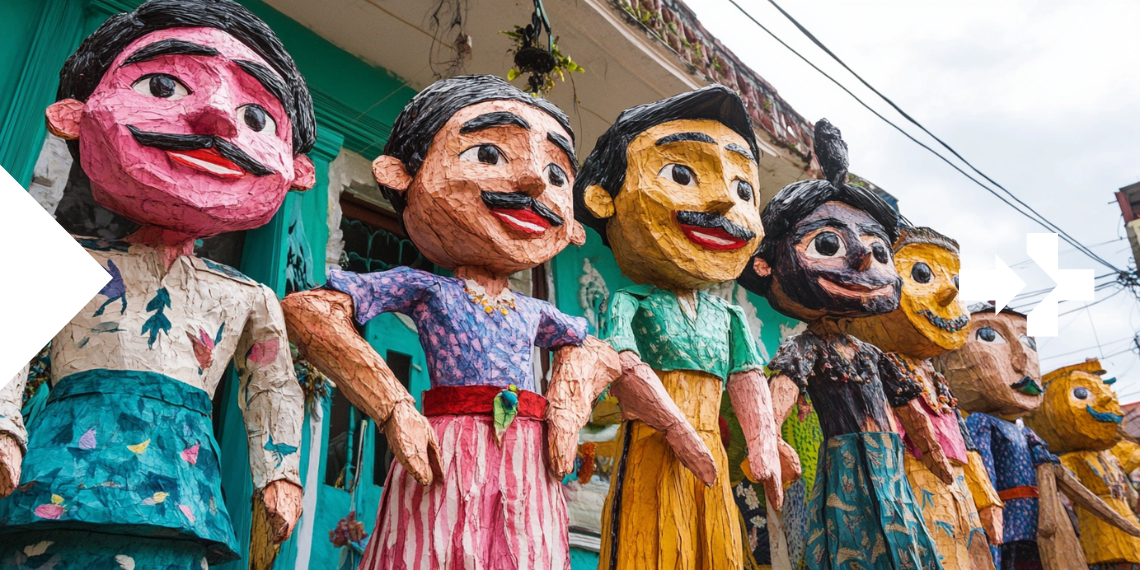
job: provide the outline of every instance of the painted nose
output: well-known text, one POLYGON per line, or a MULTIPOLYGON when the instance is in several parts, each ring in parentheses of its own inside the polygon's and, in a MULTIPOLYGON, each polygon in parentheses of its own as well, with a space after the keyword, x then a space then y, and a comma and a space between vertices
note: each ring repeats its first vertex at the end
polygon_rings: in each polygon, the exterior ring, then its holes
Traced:
POLYGON ((861 240, 855 239, 849 247, 849 256, 854 262, 849 264, 859 271, 865 271, 871 267, 873 256, 873 251, 865 244, 861 240))
POLYGON ((545 183, 540 173, 536 172, 533 168, 528 168, 517 177, 515 184, 517 190, 533 198, 540 196, 545 191, 545 183))
POLYGON ((217 105, 207 105, 190 118, 191 126, 196 134, 213 135, 225 138, 232 138, 238 133, 234 114, 217 105))
POLYGON ((950 285, 948 285, 943 287, 938 291, 936 299, 940 306, 946 307, 958 297, 958 289, 950 285))

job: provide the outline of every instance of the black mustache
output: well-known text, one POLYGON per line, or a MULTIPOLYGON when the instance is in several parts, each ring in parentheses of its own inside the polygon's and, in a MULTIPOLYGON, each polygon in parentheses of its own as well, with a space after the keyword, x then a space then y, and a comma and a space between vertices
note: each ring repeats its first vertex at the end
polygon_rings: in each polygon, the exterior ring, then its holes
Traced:
POLYGON ((491 209, 525 210, 529 207, 532 211, 547 221, 553 226, 560 226, 564 224, 563 218, 536 199, 526 194, 519 192, 506 193, 482 191, 481 196, 484 203, 491 209))
POLYGON ((711 229, 721 229, 732 236, 745 241, 750 241, 755 237, 755 233, 730 221, 723 216, 706 212, 688 211, 679 211, 676 215, 676 219, 680 224, 711 229))
POLYGON ((132 125, 126 125, 133 137, 140 145, 154 148, 165 151, 188 151, 208 149, 214 149, 224 158, 232 162, 247 172, 259 177, 275 174, 275 171, 265 166, 231 143, 214 135, 197 135, 157 133, 144 131, 132 125))

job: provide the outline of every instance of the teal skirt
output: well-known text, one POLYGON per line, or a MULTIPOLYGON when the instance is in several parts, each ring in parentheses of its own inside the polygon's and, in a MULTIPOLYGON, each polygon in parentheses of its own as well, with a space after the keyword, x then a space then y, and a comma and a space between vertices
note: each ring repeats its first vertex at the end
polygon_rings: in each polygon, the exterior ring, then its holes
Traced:
POLYGON ((133 537, 72 530, 26 531, 12 535, 5 534, 0 541, 0 568, 7 570, 126 570, 207 570, 206 547, 196 542, 133 537))
POLYGON ((818 470, 808 509, 806 567, 813 570, 898 570, 909 569, 942 570, 938 555, 904 472, 903 459, 904 448, 899 435, 887 432, 849 434, 828 439, 820 451, 818 470))
MULTIPOLYGON (((19 489, 0 503, 0 531, 2 535, 71 530, 157 539, 170 543, 172 551, 185 549, 179 542, 191 542, 203 547, 208 561, 214 563, 237 558, 238 545, 220 490, 219 454, 210 419, 211 401, 206 392, 160 374, 134 371, 93 370, 65 377, 52 387, 47 404, 28 427, 29 440, 19 489)), ((0 543, 8 542, 8 537, 0 535, 0 543)))

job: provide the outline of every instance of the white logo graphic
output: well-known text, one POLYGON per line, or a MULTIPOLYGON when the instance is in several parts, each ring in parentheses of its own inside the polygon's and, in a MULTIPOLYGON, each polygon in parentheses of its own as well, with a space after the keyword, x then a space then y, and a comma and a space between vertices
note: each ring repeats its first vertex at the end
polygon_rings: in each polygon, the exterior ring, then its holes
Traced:
POLYGON ((0 389, 4 388, 30 359, 110 280, 110 275, 4 170, 0 167, 0 266, 5 277, 0 281, 0 322, 4 323, 0 331, 0 389))
MULTIPOLYGON (((1041 337, 1058 336, 1058 302, 1062 300, 1079 300, 1090 301, 1095 298, 1094 283, 1094 271, 1090 269, 1058 269, 1058 235, 1054 233, 1027 233, 1027 254, 1055 282, 1055 286, 1028 315, 1027 322, 1028 335, 1041 337)), ((995 269, 983 269, 962 267, 960 273, 960 295, 964 300, 979 301, 995 301, 995 309, 999 311, 1008 304, 1026 285, 999 257, 995 256, 995 269)))

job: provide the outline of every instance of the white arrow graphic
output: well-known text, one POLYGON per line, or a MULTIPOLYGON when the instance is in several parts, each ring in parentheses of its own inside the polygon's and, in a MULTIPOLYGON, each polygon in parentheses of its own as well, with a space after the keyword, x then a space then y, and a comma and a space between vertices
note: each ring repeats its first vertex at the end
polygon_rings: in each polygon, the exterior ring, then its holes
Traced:
POLYGON ((0 167, 0 263, 5 277, 0 280, 0 297, 5 301, 0 307, 0 375, 0 389, 7 385, 21 368, 110 280, 110 275, 4 170, 0 167))
POLYGON ((960 295, 963 300, 972 301, 995 301, 995 310, 999 311, 1007 305, 1026 285, 1017 275, 1000 257, 995 255, 995 269, 988 269, 970 268, 963 266, 960 271, 960 295))
POLYGON ((1056 284, 1055 288, 1046 295, 1027 317, 1027 333, 1032 336, 1058 336, 1058 302, 1062 300, 1081 300, 1090 301, 1095 299, 1094 280, 1094 269, 1067 269, 1063 270, 1058 268, 1058 235, 1054 233, 1027 233, 1027 253, 1056 284))

